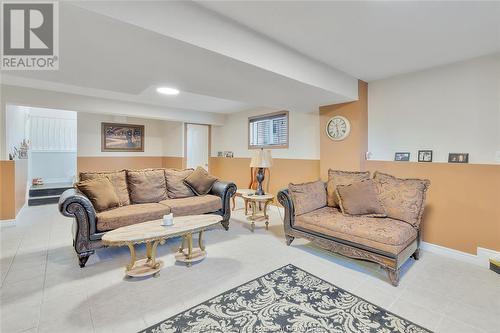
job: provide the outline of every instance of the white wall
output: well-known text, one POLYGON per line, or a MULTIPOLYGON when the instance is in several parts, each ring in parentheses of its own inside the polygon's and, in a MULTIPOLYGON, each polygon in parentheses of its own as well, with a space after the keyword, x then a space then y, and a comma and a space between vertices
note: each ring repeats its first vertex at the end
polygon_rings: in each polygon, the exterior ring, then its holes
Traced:
POLYGON ((5 119, 6 125, 6 147, 7 155, 14 152, 14 147, 20 148, 21 142, 25 139, 29 139, 29 135, 27 131, 28 115, 28 109, 11 105, 7 105, 6 110, 6 115, 5 119))
POLYGON ((434 162, 447 162, 449 152, 469 152, 469 163, 500 163, 495 158, 496 151, 500 151, 500 55, 491 55, 467 61, 377 81, 368 84, 368 141, 369 150, 372 154, 371 159, 380 160, 393 160, 395 151, 411 151, 411 160, 417 160, 417 149, 433 149, 434 162))
POLYGON ((126 117, 109 115, 94 114, 79 112, 77 116, 77 128, 78 156, 182 156, 183 148, 183 140, 182 123, 176 122, 169 122, 158 120, 126 117), (141 125, 145 126, 144 152, 101 152, 101 122, 106 122, 125 123, 141 125))
MULTIPOLYGON (((272 149, 272 157, 277 158, 304 159, 319 159, 320 154, 319 150, 319 113, 307 113, 289 112, 289 149, 272 149)), ((212 126, 212 145, 211 154, 215 157, 218 151, 234 151, 234 157, 252 157, 252 151, 248 149, 248 117, 273 112, 272 110, 260 109, 247 112, 242 112, 225 116, 225 126, 212 126)))
POLYGON ((29 166, 29 179, 36 178, 42 178, 45 183, 68 182, 73 182, 76 175, 77 123, 76 112, 70 111, 38 108, 24 107, 28 110, 29 116, 29 129, 31 144, 29 166))

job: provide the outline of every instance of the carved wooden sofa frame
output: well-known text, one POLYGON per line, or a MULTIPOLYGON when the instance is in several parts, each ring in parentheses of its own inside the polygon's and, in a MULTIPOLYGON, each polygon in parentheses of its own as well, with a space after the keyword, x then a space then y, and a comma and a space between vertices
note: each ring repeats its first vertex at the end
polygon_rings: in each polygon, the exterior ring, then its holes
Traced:
MULTIPOLYGON (((61 196, 58 205, 60 213, 65 216, 74 218, 73 231, 73 245, 79 260, 79 265, 83 268, 91 255, 95 253, 95 250, 104 247, 101 241, 101 239, 105 232, 101 232, 97 230, 96 221, 96 212, 90 200, 81 192, 75 188, 66 190, 61 196)), ((222 202, 222 208, 214 213, 223 217, 221 223, 225 230, 229 230, 229 222, 231 214, 230 201, 237 189, 236 185, 231 182, 216 181, 209 193, 220 197, 222 202)))
POLYGON ((304 238, 321 248, 352 258, 374 262, 380 265, 387 272, 390 282, 395 286, 399 285, 400 267, 411 257, 418 261, 420 254, 421 235, 420 228, 417 229, 417 238, 396 256, 389 253, 384 252, 358 244, 344 240, 317 233, 294 226, 295 218, 295 211, 292 199, 289 193, 288 189, 282 189, 277 196, 278 200, 284 208, 284 228, 287 246, 291 244, 295 238, 304 238))

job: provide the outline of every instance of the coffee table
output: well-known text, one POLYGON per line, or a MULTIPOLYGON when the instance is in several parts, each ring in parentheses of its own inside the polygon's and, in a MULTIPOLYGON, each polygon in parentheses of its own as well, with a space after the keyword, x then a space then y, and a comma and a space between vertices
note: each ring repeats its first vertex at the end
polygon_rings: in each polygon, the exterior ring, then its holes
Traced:
POLYGON ((269 219, 267 212, 267 208, 269 203, 273 202, 275 196, 271 194, 258 195, 254 194, 243 194, 242 197, 250 203, 252 208, 252 214, 248 218, 251 222, 251 231, 254 232, 255 226, 255 221, 264 220, 265 222, 265 227, 268 231, 269 219), (260 204, 264 204, 262 211, 262 215, 258 214, 260 204))
POLYGON ((189 266, 194 262, 199 261, 206 257, 206 253, 202 238, 204 230, 211 226, 218 224, 222 220, 221 216, 213 214, 198 215, 175 217, 173 226, 161 226, 162 220, 155 220, 118 228, 108 232, 103 235, 102 240, 103 244, 109 246, 128 246, 130 251, 131 257, 130 261, 125 270, 127 276, 136 277, 142 277, 152 275, 157 276, 163 265, 162 261, 156 259, 157 248, 159 244, 163 244, 168 238, 182 236, 182 243, 176 258, 179 261, 184 262, 189 266), (146 243, 147 258, 137 260, 134 245, 143 243, 146 243), (199 232, 198 240, 199 248, 193 248, 193 238, 191 234, 199 232), (183 248, 187 242, 187 251, 183 248))

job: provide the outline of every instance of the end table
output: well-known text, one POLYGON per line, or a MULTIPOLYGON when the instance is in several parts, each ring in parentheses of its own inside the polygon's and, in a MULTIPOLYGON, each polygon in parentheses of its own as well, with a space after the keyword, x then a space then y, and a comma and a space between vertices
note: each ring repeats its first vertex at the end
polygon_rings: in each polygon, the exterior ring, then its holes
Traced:
POLYGON ((259 221, 263 220, 265 223, 266 230, 268 230, 269 220, 267 213, 267 207, 269 203, 273 202, 275 196, 271 194, 258 195, 252 194, 243 194, 242 196, 244 200, 249 202, 251 206, 252 210, 252 214, 248 218, 251 222, 251 231, 254 232, 255 226, 255 221, 259 221), (264 205, 262 211, 262 215, 259 214, 259 204, 263 203, 264 205))

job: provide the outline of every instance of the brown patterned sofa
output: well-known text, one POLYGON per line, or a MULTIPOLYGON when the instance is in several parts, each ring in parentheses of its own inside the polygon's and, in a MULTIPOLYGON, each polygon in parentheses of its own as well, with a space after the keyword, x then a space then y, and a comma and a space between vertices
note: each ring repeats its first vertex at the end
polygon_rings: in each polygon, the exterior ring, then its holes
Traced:
POLYGON ((99 211, 87 196, 77 188, 78 184, 74 188, 66 190, 61 196, 59 202, 59 211, 65 216, 74 218, 73 236, 73 245, 79 259, 80 267, 84 267, 90 255, 94 253, 96 249, 103 247, 101 239, 105 232, 124 226, 161 218, 166 214, 172 213, 177 216, 213 213, 223 216, 221 224, 227 231, 229 227, 230 211, 230 199, 236 191, 236 185, 230 182, 216 181, 211 185, 208 193, 198 196, 193 189, 186 185, 184 181, 193 171, 192 169, 183 170, 167 169, 146 169, 144 170, 125 170, 110 172, 90 172, 80 173, 80 181, 108 178, 113 188, 118 202, 115 208, 99 211))
POLYGON ((413 255, 414 260, 419 260, 421 233, 421 224, 427 188, 430 184, 428 180, 412 179, 400 179, 383 173, 375 172, 373 180, 378 198, 386 213, 387 217, 354 216, 342 213, 335 198, 335 187, 365 180, 370 178, 369 172, 352 172, 329 170, 329 179, 327 183, 317 182, 296 185, 290 184, 288 189, 281 190, 278 194, 278 199, 285 209, 284 226, 287 245, 291 244, 295 237, 305 238, 320 247, 353 258, 371 261, 379 264, 387 271, 391 283, 396 287, 399 282, 399 271, 402 264, 413 255))

